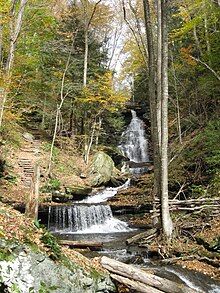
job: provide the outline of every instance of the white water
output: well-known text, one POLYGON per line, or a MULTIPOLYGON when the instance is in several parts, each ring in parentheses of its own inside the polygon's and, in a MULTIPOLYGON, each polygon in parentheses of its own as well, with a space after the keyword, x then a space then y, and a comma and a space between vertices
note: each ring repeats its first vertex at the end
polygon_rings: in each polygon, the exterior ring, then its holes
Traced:
POLYGON ((73 206, 62 206, 50 207, 49 214, 49 219, 48 223, 49 229, 53 231, 58 233, 79 234, 107 233, 127 232, 133 230, 129 228, 127 223, 119 220, 113 217, 112 212, 110 206, 106 205, 77 205, 73 206))
MULTIPOLYGON (((130 123, 125 131, 123 132, 119 148, 124 156, 128 158, 129 160, 134 162, 137 163, 148 162, 149 160, 148 149, 148 143, 145 132, 145 126, 143 121, 139 118, 137 116, 135 111, 131 110, 132 116, 131 122, 130 123)), ((129 170, 131 173, 136 174, 141 173, 145 171, 144 168, 130 168, 129 170)), ((122 170, 122 171, 126 171, 126 166, 124 166, 122 170)))
POLYGON ((128 179, 124 184, 118 187, 112 187, 106 188, 103 190, 97 192, 89 196, 85 199, 80 201, 76 201, 79 203, 102 203, 106 201, 110 198, 116 195, 119 190, 127 189, 130 185, 130 179, 128 179))
MULTIPOLYGON (((95 205, 95 204, 104 202, 117 194, 118 190, 126 189, 130 184, 130 179, 126 183, 119 187, 107 188, 94 194, 90 195, 84 200, 75 202, 75 206, 50 207, 48 226, 51 230, 60 233, 73 233, 77 234, 84 233, 88 234, 97 233, 108 233, 125 232, 133 230, 128 227, 127 223, 121 221, 113 217, 110 206, 104 205, 95 205), (86 204, 88 205, 81 205, 86 204)), ((147 140, 145 137, 145 129, 143 121, 138 118, 135 111, 131 111, 132 115, 132 119, 129 125, 123 134, 120 148, 124 155, 128 157, 132 161, 137 162, 144 162, 149 161, 148 154, 148 145, 147 140)), ((133 174, 137 173, 141 173, 143 168, 129 168, 133 174)))

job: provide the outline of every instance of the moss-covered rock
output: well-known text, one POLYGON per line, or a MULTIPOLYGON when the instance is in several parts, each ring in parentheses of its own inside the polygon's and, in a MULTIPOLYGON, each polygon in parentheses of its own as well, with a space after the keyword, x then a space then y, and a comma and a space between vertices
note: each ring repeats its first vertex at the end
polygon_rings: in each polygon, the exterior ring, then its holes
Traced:
POLYGON ((65 187, 65 190, 66 194, 74 196, 73 197, 73 199, 80 199, 78 200, 82 199, 90 193, 92 192, 92 188, 88 186, 67 186, 69 187, 65 187))
POLYGON ((56 202, 63 203, 67 202, 73 199, 73 196, 71 194, 67 194, 63 192, 61 192, 57 190, 58 191, 53 191, 52 194, 52 201, 56 202))
POLYGON ((118 175, 117 174, 114 162, 111 157, 104 153, 105 152, 100 152, 95 155, 95 156, 90 166, 90 174, 94 175, 92 180, 91 181, 91 186, 95 186, 108 185, 108 184, 117 180, 118 175))

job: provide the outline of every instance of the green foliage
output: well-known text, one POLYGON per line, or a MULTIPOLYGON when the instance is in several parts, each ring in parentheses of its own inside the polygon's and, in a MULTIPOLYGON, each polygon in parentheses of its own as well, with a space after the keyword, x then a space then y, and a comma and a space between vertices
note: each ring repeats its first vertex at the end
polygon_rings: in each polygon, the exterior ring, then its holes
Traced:
POLYGON ((50 286, 48 287, 45 283, 41 281, 39 291, 39 293, 52 293, 50 292, 55 291, 60 287, 56 286, 50 286))
POLYGON ((3 143, 7 145, 12 147, 12 148, 16 149, 20 148, 21 144, 21 134, 18 128, 17 121, 15 117, 11 118, 12 117, 6 116, 8 113, 6 110, 4 123, 1 128, 2 129, 0 129, 3 140, 3 143))
POLYGON ((17 284, 14 283, 11 287, 11 292, 16 293, 21 293, 21 292, 18 287, 17 284))
POLYGON ((60 259, 61 255, 61 249, 59 245, 55 236, 51 234, 48 230, 44 229, 44 231, 43 235, 41 239, 43 243, 44 243, 47 248, 49 248, 49 256, 52 258, 50 259, 56 260, 60 259))
POLYGON ((205 186, 200 185, 196 185, 192 184, 189 188, 189 189, 191 192, 193 197, 198 197, 205 194, 207 191, 205 186))
POLYGON ((59 190, 61 185, 60 181, 59 180, 55 178, 51 178, 48 183, 48 188, 49 186, 50 190, 59 190))
MULTIPOLYGON (((51 149, 51 143, 46 143, 42 145, 42 150, 46 152, 49 152, 51 149)), ((59 154, 59 149, 57 147, 53 147, 53 157, 57 157, 59 154)))
POLYGON ((11 249, 6 247, 7 248, 0 248, 0 259, 8 262, 9 261, 14 260, 15 257, 14 256, 12 253, 12 250, 11 249))
POLYGON ((205 151, 206 156, 205 157, 205 162, 207 163, 208 167, 208 172, 211 173, 217 173, 220 169, 220 120, 213 120, 215 121, 210 121, 205 129, 203 134, 201 134, 201 141, 203 141, 203 147, 205 151))
POLYGON ((220 120, 214 120, 208 122, 207 126, 202 130, 200 132, 194 140, 189 149, 184 152, 184 167, 187 171, 189 176, 191 176, 192 183, 190 187, 191 192, 195 195, 199 195, 210 194, 215 196, 220 190, 220 182, 219 178, 220 168, 220 120))

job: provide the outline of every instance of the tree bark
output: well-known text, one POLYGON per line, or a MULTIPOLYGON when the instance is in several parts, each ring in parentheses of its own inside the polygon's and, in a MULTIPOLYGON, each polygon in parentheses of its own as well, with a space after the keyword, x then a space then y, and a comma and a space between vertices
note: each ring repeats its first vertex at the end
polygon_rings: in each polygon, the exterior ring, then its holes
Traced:
POLYGON ((103 246, 103 242, 98 242, 82 241, 84 242, 80 241, 76 241, 64 240, 60 240, 59 243, 61 245, 67 245, 71 247, 82 247, 86 248, 85 247, 101 249, 103 246))
POLYGON ((89 38, 88 36, 89 32, 89 28, 91 24, 93 18, 97 8, 97 6, 102 0, 97 1, 94 6, 93 10, 90 16, 88 14, 88 8, 89 0, 84 0, 82 2, 84 6, 84 12, 85 16, 84 23, 84 38, 85 46, 84 59, 84 63, 83 82, 83 86, 86 86, 87 84, 87 79, 88 63, 89 45, 89 38))
MULTIPOLYGON (((151 14, 149 2, 148 0, 143 0, 145 20, 146 32, 147 38, 148 60, 149 84, 148 83, 150 102, 151 128, 151 136, 153 147, 154 174, 154 189, 153 194, 154 200, 158 195, 160 198, 160 170, 159 163, 160 159, 159 158, 159 142, 157 132, 158 128, 157 121, 157 112, 154 110, 157 108, 156 97, 156 82, 155 84, 156 76, 155 50, 155 44, 153 36, 153 31, 151 19, 151 14)), ((154 217, 155 225, 158 221, 158 217, 154 217)))
POLYGON ((67 95, 66 93, 64 96, 64 87, 66 74, 69 67, 72 50, 74 43, 74 39, 73 39, 71 47, 67 60, 66 64, 62 77, 60 93, 60 102, 61 103, 57 104, 56 115, 55 124, 54 128, 52 141, 50 151, 49 161, 48 166, 48 170, 47 172, 49 176, 51 172, 51 170, 52 161, 54 145, 57 133, 58 126, 59 122, 59 118, 61 113, 61 109, 63 105, 65 99, 67 95))
POLYGON ((162 92, 161 99, 161 205, 162 227, 165 235, 169 240, 171 237, 173 228, 171 218, 170 219, 168 196, 168 46, 167 23, 167 5, 166 0, 162 0, 161 7, 161 16, 162 38, 162 52, 161 75, 162 79, 161 86, 161 94, 162 92))
POLYGON ((150 293, 163 293, 164 291, 159 290, 147 285, 142 283, 138 281, 131 280, 131 279, 114 274, 110 274, 110 277, 115 280, 123 284, 127 286, 125 287, 131 287, 129 288, 139 291, 137 292, 150 293))
POLYGON ((157 229, 153 228, 154 229, 150 229, 144 232, 138 234, 126 240, 126 244, 129 245, 136 242, 141 239, 147 237, 156 233, 157 231, 157 229))
POLYGON ((20 0, 20 1, 17 14, 16 12, 15 14, 15 10, 17 2, 18 1, 14 0, 12 5, 11 14, 11 18, 9 26, 10 26, 10 36, 9 34, 10 45, 7 60, 6 65, 3 72, 3 84, 0 88, 0 127, 2 126, 2 122, 3 118, 4 108, 8 93, 11 82, 11 78, 14 60, 15 51, 18 38, 21 29, 22 21, 26 4, 27 4, 28 0, 20 0))
MULTIPOLYGON (((155 288, 162 291, 162 292, 173 293, 195 293, 196 291, 182 284, 181 285, 169 280, 146 272, 133 266, 125 264, 121 262, 111 259, 107 257, 103 256, 100 261, 101 265, 106 269, 115 274, 131 279, 135 281, 140 282, 145 285, 155 288)), ((140 291, 143 292, 154 292, 152 291, 140 291)))
MULTIPOLYGON (((143 0, 144 8, 146 30, 148 46, 148 53, 149 59, 148 63, 149 79, 149 90, 151 114, 151 130, 153 146, 155 180, 154 185, 154 195, 159 197, 161 201, 161 216, 163 231, 166 238, 170 240, 172 233, 172 223, 169 212, 168 197, 168 156, 167 152, 168 146, 168 57, 167 22, 167 13, 166 0, 157 0, 157 38, 153 38, 153 34, 151 20, 151 12, 149 2, 148 0, 143 0), (157 48, 156 55, 156 62, 155 59, 155 47, 157 48)), ((156 215, 153 219, 157 219, 156 215)))

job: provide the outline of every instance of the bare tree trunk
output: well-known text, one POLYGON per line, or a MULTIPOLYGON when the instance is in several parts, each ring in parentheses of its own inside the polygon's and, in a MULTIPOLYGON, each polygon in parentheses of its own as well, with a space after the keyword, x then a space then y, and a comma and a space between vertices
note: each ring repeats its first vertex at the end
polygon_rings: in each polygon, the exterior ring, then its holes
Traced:
POLYGON ((44 130, 45 125, 45 121, 46 107, 46 96, 45 94, 43 105, 43 110, 41 124, 41 126, 44 130))
POLYGON ((11 18, 9 26, 10 26, 10 33, 9 37, 10 41, 10 46, 8 54, 8 56, 5 68, 3 74, 3 79, 4 83, 3 84, 0 88, 0 126, 1 128, 3 118, 4 108, 8 93, 11 81, 12 69, 14 61, 14 56, 17 42, 19 34, 21 29, 22 21, 26 4, 27 4, 28 0, 20 0, 19 7, 18 6, 18 11, 16 14, 15 10, 17 2, 18 1, 14 0, 12 5, 11 14, 11 18))
POLYGON ((48 171, 47 172, 49 176, 51 172, 51 169, 53 153, 54 146, 57 133, 58 126, 59 122, 59 118, 61 114, 61 109, 65 99, 68 94, 67 92, 64 96, 64 87, 66 74, 69 67, 70 60, 73 46, 74 42, 74 39, 73 39, 71 47, 66 64, 65 70, 64 70, 61 83, 60 96, 60 104, 57 104, 56 116, 54 129, 50 152, 48 167, 48 171))
MULTIPOLYGON (((154 187, 153 196, 155 200, 158 195, 160 198, 160 181, 159 150, 159 143, 157 131, 158 130, 157 117, 157 113, 156 108, 157 110, 156 93, 156 82, 155 84, 156 76, 155 50, 154 49, 155 47, 153 35, 153 30, 151 20, 151 14, 149 2, 148 0, 143 1, 144 6, 145 22, 147 38, 148 58, 149 85, 150 108, 151 118, 151 136, 153 147, 154 172, 154 187)), ((154 216, 154 224, 156 225, 158 222, 158 217, 154 216)), ((156 210, 155 205, 152 209, 156 210)))
POLYGON ((206 14, 204 20, 205 33, 206 45, 207 51, 210 55, 211 52, 211 49, 209 40, 208 29, 207 22, 207 18, 206 14))
POLYGON ((162 42, 162 71, 161 69, 162 74, 161 93, 162 91, 161 104, 161 206, 162 226, 164 234, 166 238, 170 239, 172 234, 173 227, 169 212, 168 191, 168 45, 167 22, 167 7, 166 0, 162 0, 161 7, 161 12, 162 42))
POLYGON ((84 6, 84 12, 85 16, 84 23, 84 39, 85 45, 84 59, 84 63, 83 82, 83 86, 86 86, 87 84, 87 80, 88 62, 89 44, 89 37, 88 39, 89 28, 91 24, 93 18, 96 11, 97 5, 103 0, 99 0, 99 1, 95 3, 93 10, 89 18, 88 9, 89 0, 81 0, 84 6))
POLYGON ((97 145, 98 147, 100 133, 101 131, 102 123, 102 119, 99 115, 99 120, 97 129, 96 138, 96 144, 95 142, 97 148, 97 145))
POLYGON ((95 121, 92 127, 92 132, 90 137, 88 141, 88 144, 86 146, 85 158, 85 162, 87 165, 89 161, 89 157, 91 149, 95 134, 96 126, 96 121, 95 121))
POLYGON ((0 67, 1 69, 2 61, 2 56, 3 42, 3 33, 4 27, 2 23, 1 25, 1 21, 2 17, 0 14, 0 67))
POLYGON ((194 25, 193 30, 194 37, 196 44, 197 48, 200 54, 201 57, 203 54, 200 44, 197 34, 196 29, 196 28, 194 25))
POLYGON ((85 45, 84 60, 84 66, 83 81, 83 86, 86 86, 87 84, 87 78, 88 62, 88 30, 85 30, 85 34, 84 39, 85 45))
POLYGON ((172 223, 169 212, 168 199, 168 160, 167 156, 168 142, 168 44, 167 37, 166 16, 167 10, 165 0, 157 0, 157 39, 153 38, 149 0, 143 0, 145 16, 146 31, 147 35, 149 63, 148 62, 149 78, 149 90, 151 114, 151 128, 154 157, 154 164, 155 176, 154 189, 155 195, 159 196, 161 203, 161 216, 163 231, 166 238, 169 239, 172 233, 172 223), (156 42, 157 54, 157 59, 155 62, 155 54, 154 52, 155 44, 156 42), (157 87, 155 84, 156 80, 157 87))
POLYGON ((182 144, 182 137, 181 122, 180 115, 179 98, 177 86, 177 79, 174 65, 173 56, 172 52, 171 51, 171 56, 172 70, 174 82, 174 87, 176 99, 176 110, 177 126, 177 131, 179 139, 180 144, 182 144))
POLYGON ((158 292, 181 293, 195 293, 196 291, 183 284, 179 284, 175 282, 149 273, 142 270, 131 265, 125 264, 116 260, 111 259, 103 255, 100 260, 100 264, 106 269, 112 272, 118 276, 122 276, 126 278, 131 279, 134 281, 140 282, 135 289, 141 292, 145 292, 149 293, 154 292, 160 293, 158 292), (141 287, 142 284, 150 287, 143 286, 143 291, 141 287))

